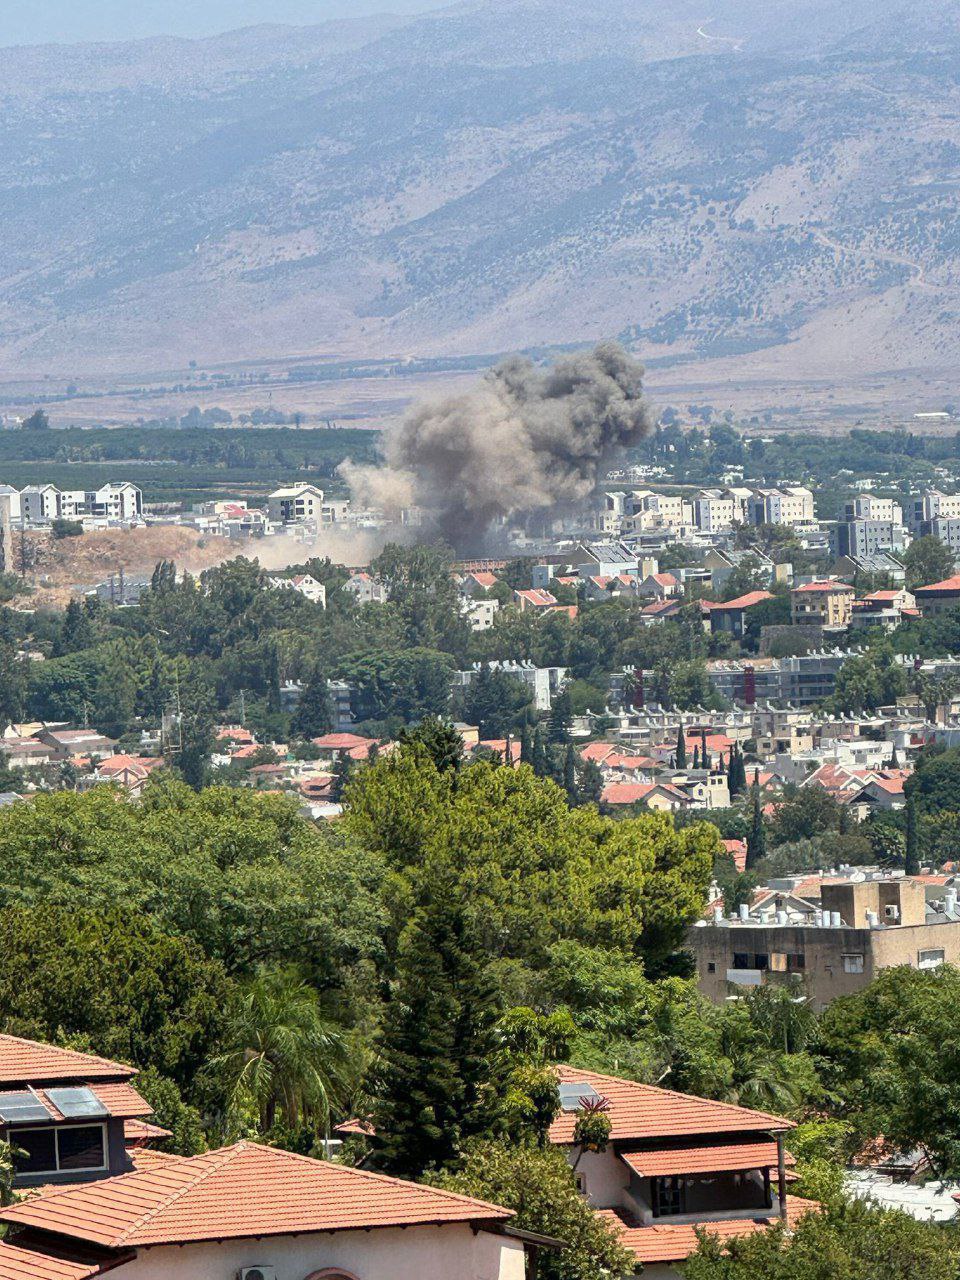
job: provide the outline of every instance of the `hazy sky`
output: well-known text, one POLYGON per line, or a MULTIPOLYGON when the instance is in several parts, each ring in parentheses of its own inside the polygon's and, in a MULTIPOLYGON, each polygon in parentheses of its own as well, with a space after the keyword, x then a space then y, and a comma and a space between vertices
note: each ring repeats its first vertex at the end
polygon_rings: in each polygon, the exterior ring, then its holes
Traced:
POLYGON ((440 7, 440 0, 0 0, 0 46, 33 43, 123 39, 163 34, 201 36, 263 22, 307 24, 331 18, 383 12, 412 13, 440 7))

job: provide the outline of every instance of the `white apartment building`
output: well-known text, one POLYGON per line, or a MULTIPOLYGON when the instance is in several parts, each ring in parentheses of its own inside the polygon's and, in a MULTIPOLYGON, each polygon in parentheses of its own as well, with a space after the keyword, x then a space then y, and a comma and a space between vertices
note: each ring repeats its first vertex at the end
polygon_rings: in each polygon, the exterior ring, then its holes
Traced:
POLYGON ((764 512, 764 523, 787 525, 811 523, 815 520, 815 511, 813 493, 805 486, 786 486, 782 488, 762 491, 764 496, 763 508, 764 512))
POLYGON ((271 521, 286 524, 315 520, 319 522, 324 502, 324 492, 315 486, 306 484, 281 487, 268 496, 268 514, 271 521))
POLYGON ((936 519, 960 519, 960 494, 952 495, 947 495, 936 489, 932 489, 919 498, 914 500, 912 514, 912 524, 917 525, 925 521, 936 519))
POLYGON ((632 518, 631 522, 637 529, 678 528, 692 525, 694 521, 692 505, 681 495, 670 495, 647 490, 631 492, 627 505, 632 518))
POLYGON ((29 524, 45 523, 57 518, 59 514, 59 492, 52 484, 41 485, 27 486, 20 494, 22 518, 29 524))
POLYGON ((704 532, 724 532, 731 530, 735 517, 735 505, 733 497, 728 493, 718 490, 704 490, 693 502, 694 519, 697 527, 704 532))
POLYGON ((903 508, 893 499, 881 498, 868 494, 863 494, 846 501, 844 507, 844 520, 848 522, 864 520, 891 522, 898 525, 903 525, 903 508))
POLYGON ((89 518, 121 523, 133 521, 142 513, 142 491, 131 482, 111 482, 95 490, 58 491, 52 484, 29 486, 18 495, 17 518, 21 517, 29 524, 43 524, 59 518, 74 520, 89 518))

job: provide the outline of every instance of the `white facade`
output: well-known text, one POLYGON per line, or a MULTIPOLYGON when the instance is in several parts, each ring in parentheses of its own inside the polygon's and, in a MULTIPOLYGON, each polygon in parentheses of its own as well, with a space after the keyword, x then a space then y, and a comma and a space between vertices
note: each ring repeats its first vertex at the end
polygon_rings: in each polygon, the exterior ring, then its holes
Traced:
POLYGON ((268 514, 270 519, 283 524, 300 523, 313 520, 320 522, 324 505, 324 491, 314 486, 306 484, 282 487, 268 496, 268 514))
POLYGON ((49 484, 26 487, 20 494, 22 514, 27 523, 44 523, 57 518, 59 509, 58 498, 58 492, 54 486, 49 484))
POLYGON ((298 575, 291 578, 270 577, 267 581, 272 588, 279 590, 295 591, 311 602, 326 608, 326 587, 310 575, 298 575))
POLYGON ((464 599, 461 603, 461 610, 469 620, 472 631, 483 631, 492 628, 496 614, 499 608, 499 602, 495 599, 464 599))
POLYGON ((868 494, 863 494, 845 502, 844 517, 846 521, 867 520, 890 522, 899 525, 903 524, 903 508, 893 499, 881 498, 868 494))
POLYGON ((412 1226, 405 1229, 384 1228, 367 1231, 348 1231, 157 1247, 142 1249, 133 1260, 110 1271, 119 1280, 215 1280, 235 1280, 246 1267, 271 1267, 277 1280, 525 1280, 525 1251, 522 1242, 483 1229, 474 1234, 469 1223, 438 1226, 412 1226))
POLYGON ((23 517, 27 524, 44 524, 58 518, 72 520, 89 518, 116 523, 126 523, 134 520, 142 513, 142 495, 140 489, 130 482, 111 482, 96 490, 73 490, 59 491, 52 485, 27 486, 17 497, 15 518, 23 517))

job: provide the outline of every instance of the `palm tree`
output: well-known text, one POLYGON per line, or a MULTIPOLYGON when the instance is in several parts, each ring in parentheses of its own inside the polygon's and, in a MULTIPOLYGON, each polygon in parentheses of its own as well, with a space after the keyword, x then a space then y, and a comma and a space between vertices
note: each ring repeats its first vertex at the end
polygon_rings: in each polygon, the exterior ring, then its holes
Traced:
POLYGON ((290 1128, 302 1123, 319 1123, 328 1132, 331 1102, 339 1099, 340 1087, 349 1073, 344 1032, 324 1016, 317 992, 292 969, 260 970, 242 991, 227 1016, 224 1051, 211 1065, 225 1074, 233 1103, 250 1098, 258 1109, 260 1133, 267 1133, 280 1115, 290 1128))

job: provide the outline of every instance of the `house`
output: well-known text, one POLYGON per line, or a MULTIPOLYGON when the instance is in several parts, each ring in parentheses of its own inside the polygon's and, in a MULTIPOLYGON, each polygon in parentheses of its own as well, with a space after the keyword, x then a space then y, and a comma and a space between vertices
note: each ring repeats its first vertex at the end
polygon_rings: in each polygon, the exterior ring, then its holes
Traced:
POLYGON ((712 588, 717 591, 722 591, 727 580, 737 567, 744 566, 764 575, 767 581, 771 583, 776 580, 777 568, 771 558, 759 549, 730 549, 712 548, 706 552, 702 563, 704 568, 710 571, 712 588))
POLYGON ((135 757, 122 752, 102 759, 93 776, 95 782, 106 782, 119 785, 131 795, 139 795, 151 773, 158 768, 162 768, 165 762, 162 757, 135 757))
POLYGON ((289 577, 268 577, 267 582, 271 588, 281 590, 291 590, 296 592, 312 603, 319 604, 321 608, 326 608, 326 588, 311 575, 307 574, 302 574, 289 577))
POLYGON ((576 567, 579 578, 584 581, 595 576, 611 578, 620 574, 637 575, 639 566, 636 554, 622 542, 607 541, 581 545, 577 550, 579 562, 576 567))
POLYGON ((458 580, 458 587, 461 595, 472 599, 480 599, 485 598, 488 592, 498 584, 499 580, 494 573, 487 571, 475 571, 462 574, 458 580))
POLYGON ((126 1127, 133 1121, 143 1122, 153 1111, 132 1084, 136 1069, 107 1059, 9 1035, 0 1035, 0 1140, 14 1146, 15 1186, 24 1189, 93 1182, 131 1171, 135 1166, 129 1146, 143 1140, 143 1130, 126 1127))
POLYGON ((108 1273, 122 1280, 359 1280, 525 1280, 527 1250, 555 1243, 514 1228, 512 1211, 476 1199, 249 1142, 242 1142, 191 1158, 167 1157, 147 1168, 102 1182, 61 1190, 0 1209, 8 1234, 0 1244, 0 1277, 42 1280, 83 1280, 108 1273))
POLYGON ((462 614, 468 619, 472 631, 482 631, 492 629, 499 607, 499 603, 496 599, 472 598, 466 596, 461 598, 460 607, 462 614))
POLYGON ((526 590, 515 590, 513 594, 514 603, 518 605, 521 612, 538 611, 555 607, 558 602, 554 595, 545 589, 534 588, 526 590))
POLYGON ((19 769, 47 765, 53 762, 56 757, 56 751, 54 747, 33 737, 5 737, 0 743, 0 748, 6 768, 19 769))
POLYGON ((706 602, 709 613, 711 632, 726 632, 740 639, 744 636, 747 624, 749 611, 758 605, 774 598, 770 592, 762 590, 755 590, 725 602, 706 602))
POLYGON ((386 585, 365 571, 358 571, 350 576, 343 585, 342 589, 355 597, 356 603, 360 605, 386 602, 387 596, 386 585))
POLYGON ((913 594, 902 588, 875 591, 866 595, 863 599, 853 601, 851 627, 881 627, 887 630, 895 629, 903 619, 904 615, 915 611, 916 600, 913 594))
POLYGON ((785 1194, 788 1167, 794 1163, 783 1143, 794 1122, 776 1116, 563 1065, 557 1069, 562 1109, 549 1130, 550 1143, 563 1149, 570 1163, 576 1165, 577 1183, 591 1207, 616 1229, 624 1246, 634 1254, 647 1280, 672 1280, 687 1257, 698 1249, 698 1228, 718 1235, 722 1240, 762 1230, 782 1219, 791 1225, 816 1205, 785 1194), (590 1105, 604 1104, 611 1128, 606 1150, 582 1151, 573 1139, 579 1111, 590 1105))
POLYGON ((92 729, 60 729, 42 728, 35 736, 38 741, 52 749, 52 757, 53 761, 74 760, 82 757, 94 760, 102 760, 116 753, 117 743, 92 729))
POLYGON ((914 589, 916 603, 924 617, 936 615, 960 607, 960 575, 955 575, 944 580, 914 589))
POLYGON ((852 586, 832 580, 821 580, 804 584, 791 591, 791 617, 794 625, 810 625, 828 628, 843 628, 849 626, 853 610, 852 603, 856 593, 852 586))
POLYGON ((673 598, 683 595, 680 581, 670 572, 659 572, 645 576, 637 588, 637 594, 644 597, 661 600, 673 598))
POLYGON ((282 524, 297 524, 309 521, 320 521, 324 498, 323 490, 309 484, 302 484, 282 487, 268 495, 268 516, 271 521, 282 524))
POLYGON ((377 740, 348 732, 334 732, 312 739, 312 744, 319 749, 318 759, 334 762, 344 757, 352 759, 366 759, 371 749, 377 744, 377 740))
POLYGON ((693 807, 693 800, 681 788, 667 783, 657 782, 638 783, 632 782, 611 782, 604 787, 601 797, 603 803, 609 805, 630 805, 639 804, 646 808, 656 812, 672 812, 693 807))

